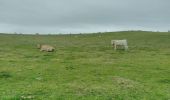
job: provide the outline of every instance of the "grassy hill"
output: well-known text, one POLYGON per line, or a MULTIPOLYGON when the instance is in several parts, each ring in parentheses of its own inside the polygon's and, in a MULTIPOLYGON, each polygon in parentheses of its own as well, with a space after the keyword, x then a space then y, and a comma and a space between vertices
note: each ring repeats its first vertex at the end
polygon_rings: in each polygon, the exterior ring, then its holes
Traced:
POLYGON ((116 32, 92 34, 63 35, 14 35, 0 34, 0 100, 19 100, 24 99, 31 100, 29 99, 40 100, 169 100, 170 98, 170 33, 164 32, 165 33, 157 32, 132 32, 116 32), (129 51, 118 50, 120 51, 114 51, 110 44, 111 39, 128 39, 129 51), (49 44, 55 46, 56 50, 55 52, 41 52, 35 47, 39 43, 49 44))

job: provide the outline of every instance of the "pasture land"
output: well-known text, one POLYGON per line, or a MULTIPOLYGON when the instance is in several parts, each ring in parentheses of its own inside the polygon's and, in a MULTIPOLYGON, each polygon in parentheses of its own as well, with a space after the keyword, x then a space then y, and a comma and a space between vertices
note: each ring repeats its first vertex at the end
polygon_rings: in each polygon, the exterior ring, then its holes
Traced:
POLYGON ((166 32, 147 32, 137 31, 132 32, 114 32, 106 33, 88 34, 66 35, 14 35, 0 34, 0 100, 20 100, 24 99, 31 100, 29 99, 40 100, 169 100, 170 98, 170 33, 166 32), (118 50, 120 51, 114 51, 109 40, 113 39, 127 39, 129 48, 129 51, 118 50), (55 52, 40 52, 36 47, 37 43, 42 43, 52 45, 56 48, 55 52))

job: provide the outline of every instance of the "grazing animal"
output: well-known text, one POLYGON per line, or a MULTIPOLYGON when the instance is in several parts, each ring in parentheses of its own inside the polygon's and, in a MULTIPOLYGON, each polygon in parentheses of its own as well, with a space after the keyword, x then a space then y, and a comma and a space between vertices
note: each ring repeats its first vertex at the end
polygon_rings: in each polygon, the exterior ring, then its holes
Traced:
POLYGON ((128 50, 127 40, 125 39, 123 40, 111 40, 111 44, 114 48, 114 50, 117 50, 119 46, 119 49, 121 46, 124 50, 128 50))
POLYGON ((52 46, 48 45, 43 45, 39 44, 38 43, 37 48, 41 50, 40 51, 52 52, 56 49, 52 46))

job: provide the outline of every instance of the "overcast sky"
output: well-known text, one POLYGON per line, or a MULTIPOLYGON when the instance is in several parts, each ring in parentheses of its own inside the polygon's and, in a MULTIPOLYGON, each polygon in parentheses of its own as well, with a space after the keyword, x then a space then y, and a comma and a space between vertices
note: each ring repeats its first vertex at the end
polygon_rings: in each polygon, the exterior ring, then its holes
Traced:
POLYGON ((170 0, 0 0, 0 32, 4 32, 31 33, 68 33, 91 32, 116 31, 133 30, 138 30, 161 31, 165 31, 170 30, 170 0))

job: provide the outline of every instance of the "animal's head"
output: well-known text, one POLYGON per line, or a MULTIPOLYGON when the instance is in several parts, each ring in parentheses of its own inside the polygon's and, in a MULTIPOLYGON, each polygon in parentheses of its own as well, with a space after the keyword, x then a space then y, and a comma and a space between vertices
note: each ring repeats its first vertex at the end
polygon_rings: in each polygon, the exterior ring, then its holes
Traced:
POLYGON ((116 40, 111 40, 111 44, 114 45, 116 40))
POLYGON ((37 48, 40 49, 41 48, 41 44, 37 44, 37 48))

